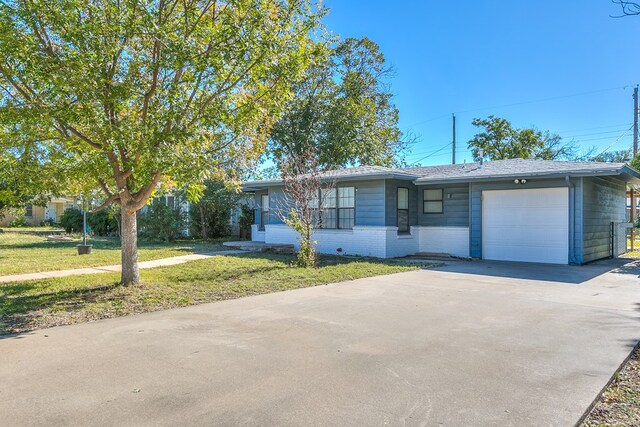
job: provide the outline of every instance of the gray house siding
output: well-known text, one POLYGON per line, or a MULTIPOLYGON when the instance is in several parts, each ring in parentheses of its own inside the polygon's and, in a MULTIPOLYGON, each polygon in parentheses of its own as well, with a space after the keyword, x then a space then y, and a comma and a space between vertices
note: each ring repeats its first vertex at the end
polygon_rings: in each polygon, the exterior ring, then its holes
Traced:
POLYGON ((384 225, 389 226, 397 226, 397 189, 400 187, 409 189, 409 225, 412 226, 418 225, 418 191, 415 185, 411 181, 403 180, 397 180, 389 179, 385 181, 385 221, 384 225))
POLYGON ((583 262, 589 262, 611 256, 611 222, 621 223, 625 221, 626 213, 626 184, 620 180, 604 177, 584 177, 582 223, 583 243, 583 262))
POLYGON ((353 186, 356 188, 355 199, 355 226, 381 226, 385 225, 385 180, 380 180, 364 181, 352 181, 338 182, 336 186, 353 186))
POLYGON ((467 227, 469 224, 469 184, 444 185, 418 185, 418 202, 417 206, 418 212, 418 225, 425 226, 450 226, 467 227), (423 194, 425 189, 443 189, 443 214, 431 214, 423 212, 423 194))
MULTIPOLYGON (((364 181, 349 181, 339 182, 334 185, 337 187, 343 187, 352 186, 356 188, 355 197, 355 225, 376 226, 381 226, 385 224, 385 181, 381 179, 380 180, 364 181)), ((260 217, 260 210, 261 196, 265 194, 269 194, 270 209, 269 216, 269 224, 284 224, 278 212, 287 210, 283 202, 284 198, 282 188, 273 186, 266 190, 256 191, 254 197, 256 205, 255 215, 256 221, 259 225, 260 217)))
MULTIPOLYGON (((482 183, 474 183, 470 184, 470 189, 469 198, 471 206, 470 213, 470 256, 476 258, 482 258, 482 191, 489 190, 527 189, 540 188, 548 188, 567 187, 568 183, 563 179, 527 179, 527 185, 516 184, 512 181, 506 181, 482 183)), ((570 244, 569 260, 575 259, 580 263, 578 253, 572 253, 572 245, 570 244)), ((569 205, 570 212, 575 209, 572 200, 570 196, 569 205)), ((572 227, 570 223, 569 227, 570 231, 572 227)))

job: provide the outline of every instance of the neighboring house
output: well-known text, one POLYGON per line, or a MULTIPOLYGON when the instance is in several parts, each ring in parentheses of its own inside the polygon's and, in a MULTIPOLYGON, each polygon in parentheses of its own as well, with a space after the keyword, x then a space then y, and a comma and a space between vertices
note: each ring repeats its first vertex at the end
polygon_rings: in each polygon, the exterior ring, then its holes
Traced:
MULTIPOLYGON (((41 206, 29 204, 25 204, 25 217, 28 224, 32 226, 39 226, 46 221, 50 221, 54 223, 58 222, 64 211, 76 205, 75 200, 68 198, 52 198, 45 206, 41 206)), ((7 226, 17 217, 14 213, 10 211, 0 220, 0 226, 7 226)))
MULTIPOLYGON (((613 163, 549 161, 515 159, 478 163, 392 169, 383 167, 362 166, 323 173, 323 179, 332 184, 328 190, 322 191, 324 227, 315 231, 314 237, 319 253, 371 256, 384 258, 404 256, 419 253, 447 253, 455 256, 500 260, 568 264, 580 264, 621 254, 626 251, 626 191, 628 187, 640 185, 640 173, 625 164, 613 163)), ((252 230, 252 239, 269 243, 297 244, 297 234, 283 223, 275 211, 283 199, 281 179, 247 182, 243 188, 256 196, 256 222, 252 230)))

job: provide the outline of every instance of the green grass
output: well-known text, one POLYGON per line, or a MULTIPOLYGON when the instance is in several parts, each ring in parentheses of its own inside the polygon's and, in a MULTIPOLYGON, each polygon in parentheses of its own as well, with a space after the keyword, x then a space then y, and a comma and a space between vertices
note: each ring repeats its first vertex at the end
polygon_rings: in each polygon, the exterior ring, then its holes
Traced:
POLYGON ((635 352, 618 373, 607 389, 605 390, 592 410, 581 425, 582 427, 636 426, 640 426, 640 348, 636 348, 635 352))
POLYGON ((26 282, 0 284, 0 334, 23 332, 36 329, 177 307, 312 286, 371 276, 414 270, 422 266, 396 261, 345 257, 323 256, 318 267, 305 269, 295 266, 291 255, 259 254, 248 253, 235 256, 219 256, 175 266, 141 270, 141 284, 125 286, 117 285, 118 275, 112 274, 86 275, 26 282))
MULTIPOLYGON (((45 236, 11 232, 0 233, 0 275, 4 275, 101 266, 120 264, 120 249, 118 241, 114 238, 92 238, 87 242, 94 246, 91 255, 77 255, 76 245, 80 243, 79 238, 71 242, 47 241, 45 236)), ((145 261, 187 254, 194 252, 210 252, 223 249, 222 240, 218 240, 210 242, 186 241, 171 243, 159 243, 140 240, 138 256, 139 261, 145 261)))

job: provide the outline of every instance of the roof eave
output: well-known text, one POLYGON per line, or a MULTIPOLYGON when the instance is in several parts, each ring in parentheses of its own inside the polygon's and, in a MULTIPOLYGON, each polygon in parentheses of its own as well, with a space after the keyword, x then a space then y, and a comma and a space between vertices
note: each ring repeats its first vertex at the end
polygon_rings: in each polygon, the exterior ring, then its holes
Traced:
MULTIPOLYGON (((339 177, 335 177, 321 178, 321 181, 326 182, 334 181, 337 182, 363 181, 364 180, 393 179, 400 179, 412 181, 416 179, 416 175, 403 174, 399 173, 391 173, 381 174, 378 173, 374 174, 363 174, 339 177)), ((264 190, 270 187, 279 186, 283 185, 283 181, 279 179, 280 180, 271 180, 247 182, 241 186, 241 190, 246 192, 264 190)))
MULTIPOLYGON (((415 180, 413 184, 420 185, 455 183, 468 182, 481 182, 507 180, 518 178, 529 178, 533 177, 554 179, 552 178, 563 178, 567 176, 574 177, 599 176, 616 176, 627 175, 624 171, 625 167, 618 169, 589 171, 587 170, 577 171, 559 171, 532 173, 521 173, 505 174, 482 176, 468 177, 451 177, 431 179, 427 178, 420 178, 415 180)), ((634 172, 640 180, 640 173, 632 169, 627 167, 633 174, 634 172)))

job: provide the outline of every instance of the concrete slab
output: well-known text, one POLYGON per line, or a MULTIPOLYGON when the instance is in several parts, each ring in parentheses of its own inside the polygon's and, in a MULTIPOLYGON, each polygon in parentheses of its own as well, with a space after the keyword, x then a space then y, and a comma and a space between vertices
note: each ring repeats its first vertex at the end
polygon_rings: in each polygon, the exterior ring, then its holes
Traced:
POLYGON ((311 425, 492 425, 509 426, 574 425, 640 338, 640 283, 638 266, 605 263, 584 267, 549 266, 541 267, 501 263, 455 263, 435 270, 422 270, 66 327, 53 328, 0 340, 0 413, 6 425, 311 425), (505 277, 510 270, 521 278, 505 277))

